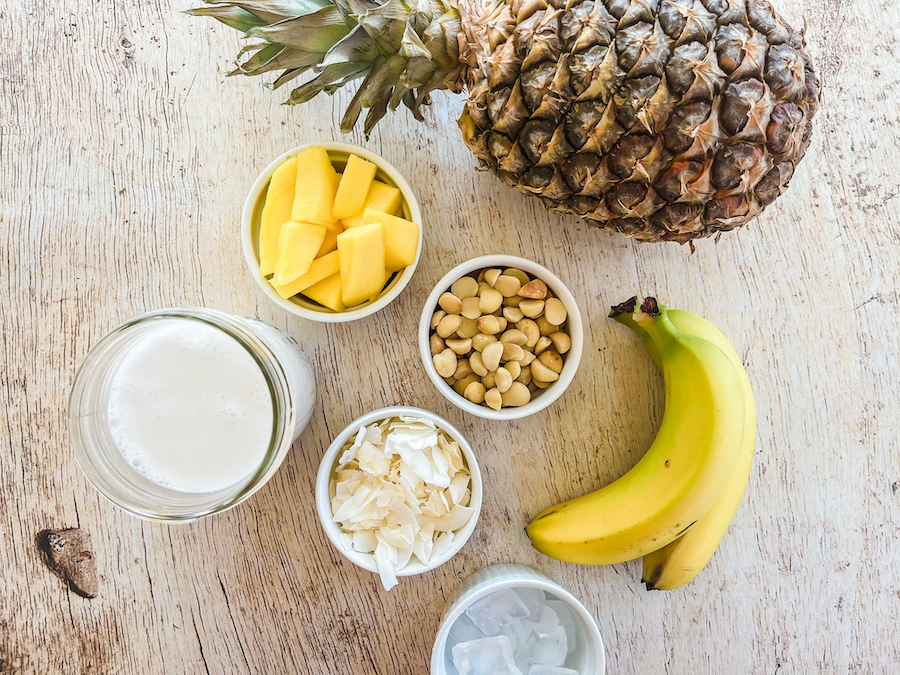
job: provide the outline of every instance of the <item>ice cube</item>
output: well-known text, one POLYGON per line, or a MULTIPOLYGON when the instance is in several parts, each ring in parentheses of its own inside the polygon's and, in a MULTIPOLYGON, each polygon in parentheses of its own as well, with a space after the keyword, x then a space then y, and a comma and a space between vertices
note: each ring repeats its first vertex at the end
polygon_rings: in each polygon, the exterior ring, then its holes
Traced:
POLYGON ((540 637, 545 637, 554 631, 560 624, 558 617, 555 611, 551 606, 543 606, 541 614, 534 620, 527 619, 522 621, 523 626, 528 633, 533 633, 540 637))
POLYGON ((533 633, 515 650, 515 661, 520 670, 527 672, 530 667, 535 664, 560 666, 564 664, 567 653, 567 642, 565 629, 561 626, 557 626, 550 634, 542 637, 533 633))
POLYGON ((514 588, 514 591, 529 611, 529 617, 533 620, 541 615, 542 609, 546 601, 544 591, 539 589, 524 587, 514 588))
POLYGON ((463 613, 454 623, 450 629, 447 642, 450 646, 460 643, 480 639, 486 636, 474 625, 469 617, 463 613))
POLYGON ((557 614, 560 625, 564 627, 567 637, 568 652, 570 653, 575 650, 577 645, 579 632, 578 625, 570 608, 565 602, 555 599, 547 600, 547 606, 552 608, 557 614))
POLYGON ((540 664, 531 665, 531 667, 526 675, 579 675, 578 671, 568 668, 544 665, 540 664))
POLYGON ((508 589, 504 589, 493 593, 475 602, 466 609, 466 613, 476 626, 487 636, 499 635, 505 625, 516 619, 527 617, 529 610, 516 593, 508 589))
POLYGON ((527 620, 523 619, 514 619, 502 626, 500 635, 506 635, 509 639, 511 643, 514 652, 519 644, 523 643, 531 632, 530 628, 526 627, 527 620))
POLYGON ((515 665, 512 648, 508 638, 504 635, 500 635, 461 643, 454 646, 452 650, 453 661, 460 675, 524 675, 515 665))

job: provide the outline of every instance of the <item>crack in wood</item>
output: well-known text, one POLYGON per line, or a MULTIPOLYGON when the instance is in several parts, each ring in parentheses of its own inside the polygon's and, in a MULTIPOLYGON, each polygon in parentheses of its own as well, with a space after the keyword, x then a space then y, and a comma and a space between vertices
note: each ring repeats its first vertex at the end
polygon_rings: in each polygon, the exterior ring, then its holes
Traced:
POLYGON ((220 574, 217 571, 217 576, 223 595, 230 620, 234 629, 238 645, 240 648, 248 672, 252 672, 249 663, 241 637, 241 633, 237 626, 230 606, 230 602, 228 596, 225 586, 220 574))
POLYGON ((207 661, 205 656, 203 644, 198 631, 196 621, 193 610, 192 609, 191 614, 192 622, 204 667, 207 674, 208 675, 210 674, 210 672, 207 661))

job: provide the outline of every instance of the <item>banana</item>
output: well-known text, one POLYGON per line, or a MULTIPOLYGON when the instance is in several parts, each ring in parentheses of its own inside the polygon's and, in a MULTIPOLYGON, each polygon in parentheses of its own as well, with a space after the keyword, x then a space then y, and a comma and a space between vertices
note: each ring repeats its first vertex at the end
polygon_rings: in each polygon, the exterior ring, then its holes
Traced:
MULTIPOLYGON (((681 331, 710 341, 722 350, 737 370, 745 394, 745 413, 743 439, 737 463, 723 493, 705 516, 683 535, 663 548, 644 556, 642 581, 649 590, 673 590, 686 584, 696 577, 710 560, 724 535, 742 499, 751 471, 756 439, 756 412, 752 387, 739 357, 725 336, 709 321, 693 313, 681 310, 667 310, 668 318, 681 331)), ((661 366, 658 350, 647 332, 634 322, 629 314, 621 313, 613 317, 639 334, 657 365, 661 366)))
POLYGON ((666 389, 666 407, 660 430, 649 450, 637 465, 617 481, 590 494, 553 506, 540 514, 525 528, 535 548, 551 557, 568 562, 584 564, 611 564, 643 556, 670 543, 706 514, 720 496, 736 462, 741 447, 745 414, 744 388, 733 366, 720 348, 707 340, 679 332, 653 298, 647 298, 633 320, 653 339, 661 359, 666 389))

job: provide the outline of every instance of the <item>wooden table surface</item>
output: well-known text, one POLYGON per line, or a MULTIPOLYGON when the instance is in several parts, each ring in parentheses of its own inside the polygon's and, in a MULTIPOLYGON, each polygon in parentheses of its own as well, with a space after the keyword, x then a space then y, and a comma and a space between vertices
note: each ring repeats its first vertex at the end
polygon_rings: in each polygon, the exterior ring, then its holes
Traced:
POLYGON ((0 673, 269 673, 424 674, 444 602, 463 578, 486 565, 510 561, 531 565, 573 591, 598 619, 612 673, 896 673, 900 659, 900 406, 898 400, 900 225, 900 6, 896 1, 781 0, 781 12, 796 25, 808 20, 810 45, 825 88, 813 142, 787 193, 749 228, 697 246, 643 245, 557 217, 475 167, 456 126, 461 99, 440 94, 420 125, 403 112, 387 118, 367 142, 359 132, 347 138, 381 154, 411 180, 423 208, 426 246, 418 270, 406 291, 384 312, 356 323, 330 326, 294 319, 267 299, 249 276, 240 250, 239 219, 243 200, 257 174, 279 153, 304 142, 342 138, 336 127, 346 94, 291 109, 254 79, 223 77, 241 40, 223 25, 182 15, 190 0, 11 2, 0 8, 4 47, 0 56, 0 369, 0 673), (75 464, 64 423, 68 391, 86 351, 117 323, 153 308, 197 305, 260 318, 294 335, 314 358, 321 393, 314 417, 271 482, 249 501, 229 512, 182 527, 150 523, 123 514, 93 491, 75 464), (675 593, 647 592, 639 583, 640 561, 596 569, 558 563, 531 549, 523 525, 546 505, 604 486, 634 465, 653 438, 662 413, 662 382, 634 334, 607 319, 608 306, 638 293, 705 315, 729 335, 746 362, 760 414, 756 461, 745 500, 718 554, 698 579, 675 593), (484 509, 474 537, 450 563, 384 592, 375 575, 356 569, 329 545, 314 515, 313 482, 319 459, 332 437, 357 416, 391 403, 421 406, 447 417, 467 435, 479 456, 485 480, 484 509), (505 252, 541 261, 569 284, 586 319, 586 350, 576 381, 552 408, 520 422, 494 423, 469 417, 443 399, 423 374, 414 339, 418 315, 430 288, 449 268, 476 255, 505 252), (89 601, 71 593, 40 562, 33 543, 37 530, 79 526, 91 533, 101 576, 100 597, 89 601))

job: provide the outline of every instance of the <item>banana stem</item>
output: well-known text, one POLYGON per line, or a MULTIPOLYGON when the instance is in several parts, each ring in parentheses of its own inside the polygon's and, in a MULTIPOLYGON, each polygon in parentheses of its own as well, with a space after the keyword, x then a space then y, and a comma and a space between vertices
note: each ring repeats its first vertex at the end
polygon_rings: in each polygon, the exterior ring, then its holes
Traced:
MULTIPOLYGON (((637 307, 637 296, 632 298, 618 305, 612 307, 609 317, 634 331, 641 339, 649 354, 659 370, 662 371, 661 359, 658 348, 649 334, 635 319, 635 311, 637 307)), ((652 298, 646 298, 644 305, 649 300, 653 301, 654 307, 647 306, 647 309, 655 309, 656 313, 665 312, 665 307, 660 305, 652 298)), ((649 311, 643 313, 649 316, 649 311)))

